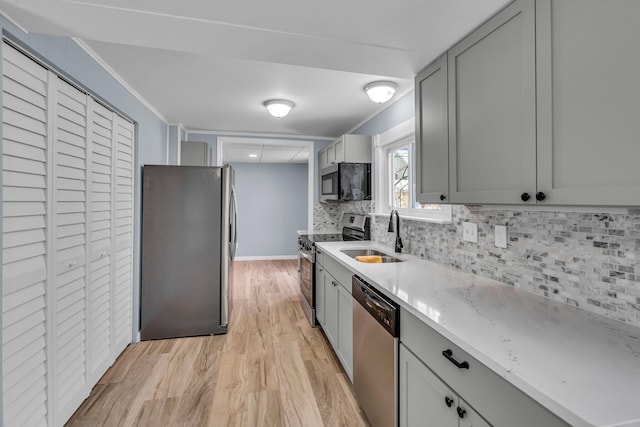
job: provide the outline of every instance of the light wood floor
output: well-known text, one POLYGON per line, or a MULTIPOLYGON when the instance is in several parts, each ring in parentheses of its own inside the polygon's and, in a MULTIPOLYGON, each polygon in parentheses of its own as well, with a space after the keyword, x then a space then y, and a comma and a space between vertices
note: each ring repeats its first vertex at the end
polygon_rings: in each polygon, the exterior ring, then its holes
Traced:
POLYGON ((297 261, 253 261, 234 263, 233 305, 229 333, 224 335, 140 342, 129 346, 93 389, 90 396, 68 422, 68 426, 323 426, 367 426, 366 421, 354 397, 350 383, 321 331, 311 328, 301 309, 297 281, 297 261))

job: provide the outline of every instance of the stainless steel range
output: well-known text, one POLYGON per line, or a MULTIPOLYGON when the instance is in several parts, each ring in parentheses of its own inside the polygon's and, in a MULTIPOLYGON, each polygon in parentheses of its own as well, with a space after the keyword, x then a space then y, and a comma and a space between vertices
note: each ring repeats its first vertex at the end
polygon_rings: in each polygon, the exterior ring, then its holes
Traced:
POLYGON ((316 242, 339 241, 370 240, 370 221, 367 215, 344 213, 341 220, 342 234, 314 234, 300 235, 298 239, 299 277, 299 284, 303 298, 302 299, 302 306, 304 311, 312 326, 317 326, 315 314, 316 306, 315 295, 316 281, 315 266, 316 242))

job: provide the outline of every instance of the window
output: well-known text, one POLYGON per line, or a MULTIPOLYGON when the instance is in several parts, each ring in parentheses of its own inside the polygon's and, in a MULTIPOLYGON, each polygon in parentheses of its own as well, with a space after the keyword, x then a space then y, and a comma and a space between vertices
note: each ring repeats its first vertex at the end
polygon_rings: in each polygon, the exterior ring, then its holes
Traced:
POLYGON ((410 191, 413 187, 413 168, 410 167, 413 160, 412 150, 414 143, 404 144, 398 147, 391 147, 386 150, 387 156, 388 179, 386 181, 390 198, 388 202, 390 207, 395 209, 404 208, 409 208, 413 206, 413 197, 414 191, 410 191))
POLYGON ((376 213, 382 215, 388 215, 392 209, 397 209, 402 216, 420 220, 439 222, 451 222, 451 207, 447 205, 421 204, 416 200, 415 172, 416 168, 415 159, 415 148, 414 123, 413 119, 375 137, 375 148, 376 166, 375 170, 377 188, 376 195, 376 213))

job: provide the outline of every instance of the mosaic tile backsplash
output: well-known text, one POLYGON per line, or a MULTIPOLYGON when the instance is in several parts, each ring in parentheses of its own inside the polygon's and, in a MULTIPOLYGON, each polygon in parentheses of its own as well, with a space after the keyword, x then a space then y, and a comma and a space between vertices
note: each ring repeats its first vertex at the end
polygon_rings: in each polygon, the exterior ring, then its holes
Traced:
MULTIPOLYGON (((500 210, 485 206, 468 206, 454 205, 453 210, 453 223, 448 225, 435 224, 401 219, 401 235, 405 247, 403 251, 445 265, 493 279, 546 297, 640 327, 640 211, 635 210, 628 214, 523 211, 519 210, 500 210), (494 225, 506 225, 508 229, 508 248, 503 250, 494 246, 494 225), (462 222, 478 223, 478 244, 462 241, 462 222)), ((376 216, 372 220, 372 240, 393 249, 394 234, 387 232, 388 218, 376 216)))
POLYGON ((341 232, 339 225, 343 212, 367 215, 374 210, 374 201, 353 201, 351 202, 319 203, 314 203, 313 216, 313 222, 314 232, 318 233, 327 232, 341 232))

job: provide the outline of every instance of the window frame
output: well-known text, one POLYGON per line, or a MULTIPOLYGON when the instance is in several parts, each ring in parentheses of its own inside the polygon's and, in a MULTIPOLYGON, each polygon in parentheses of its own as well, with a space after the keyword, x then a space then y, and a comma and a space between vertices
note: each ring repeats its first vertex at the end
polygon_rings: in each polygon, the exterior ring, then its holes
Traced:
MULTIPOLYGON (((405 146, 409 146, 409 185, 411 189, 409 196, 410 206, 415 206, 416 198, 415 171, 416 164, 415 151, 415 122, 413 118, 383 133, 373 137, 374 145, 374 173, 376 186, 375 191, 375 211, 372 215, 381 215, 388 216, 393 208, 391 205, 392 201, 391 189, 392 183, 392 166, 390 162, 390 155, 392 150, 405 146)), ((434 209, 426 208, 396 208, 401 217, 414 220, 446 224, 452 222, 452 212, 451 205, 434 205, 434 209)))
POLYGON ((386 186, 385 193, 385 197, 384 201, 388 211, 392 209, 397 209, 398 211, 412 209, 410 208, 395 208, 392 206, 393 200, 392 188, 394 184, 393 169, 392 159, 391 158, 392 152, 400 148, 407 147, 408 151, 409 172, 408 175, 409 199, 409 206, 415 206, 415 192, 410 189, 414 189, 415 173, 413 165, 414 157, 413 153, 415 149, 415 142, 413 136, 408 136, 396 142, 388 144, 383 147, 383 152, 385 156, 386 170, 382 171, 386 176, 383 178, 386 186))

